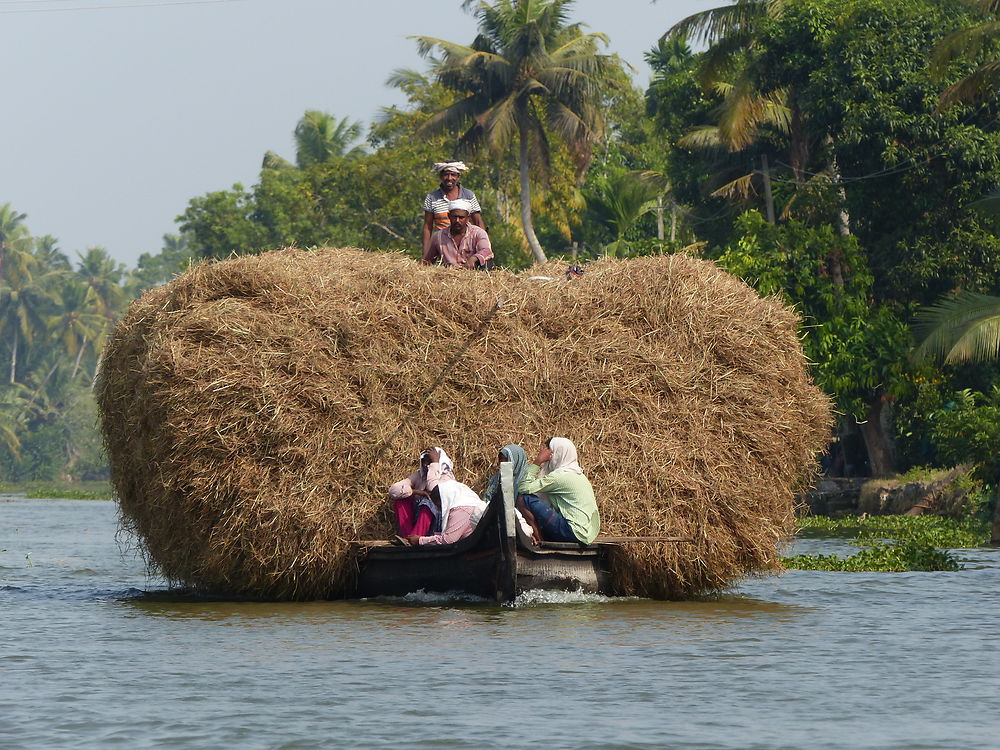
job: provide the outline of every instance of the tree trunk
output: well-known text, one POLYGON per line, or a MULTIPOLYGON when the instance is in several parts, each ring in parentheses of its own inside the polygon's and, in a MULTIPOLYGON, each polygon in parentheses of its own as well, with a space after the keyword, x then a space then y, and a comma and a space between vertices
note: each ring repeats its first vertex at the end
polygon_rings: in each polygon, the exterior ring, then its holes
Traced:
POLYGON ((882 412, 885 404, 880 395, 869 407, 865 422, 859 422, 858 427, 864 440, 869 461, 869 465, 872 476, 877 477, 885 477, 896 473, 892 450, 882 425, 882 412))
MULTIPOLYGON (((838 164, 834 150, 834 142, 832 136, 827 135, 826 144, 830 151, 829 171, 832 180, 837 187, 837 192, 840 204, 837 215, 837 232, 842 236, 851 236, 850 217, 847 208, 846 192, 842 182, 838 164)), ((843 265, 840 256, 832 256, 830 260, 830 269, 831 277, 838 289, 842 288, 844 284, 843 265)))
POLYGON ((765 194, 766 212, 767 222, 773 226, 776 222, 769 163, 766 155, 762 155, 762 172, 765 194))
POLYGON ((16 360, 18 345, 18 340, 19 332, 16 325, 16 321, 15 320, 14 335, 12 351, 10 367, 10 373, 9 380, 10 384, 14 384, 16 376, 16 360))
POLYGON ((103 353, 99 352, 97 357, 97 361, 95 367, 91 384, 91 388, 92 392, 95 389, 100 371, 102 362, 102 357, 103 353))
POLYGON ((85 337, 79 349, 74 362, 74 365, 71 376, 71 380, 75 379, 76 374, 79 368, 80 362, 84 351, 88 343, 89 339, 85 337))
POLYGON ((530 248, 537 262, 542 263, 546 262, 547 258, 535 234, 532 223, 530 202, 531 198, 529 178, 529 154, 528 129, 525 121, 526 115, 518 116, 519 137, 519 163, 521 202, 521 216, 524 232, 530 248))
POLYGON ((797 182, 805 182, 805 170, 809 160, 809 143, 803 122, 800 109, 797 103, 795 90, 792 86, 789 95, 789 100, 791 109, 790 132, 790 159, 794 177, 797 182))

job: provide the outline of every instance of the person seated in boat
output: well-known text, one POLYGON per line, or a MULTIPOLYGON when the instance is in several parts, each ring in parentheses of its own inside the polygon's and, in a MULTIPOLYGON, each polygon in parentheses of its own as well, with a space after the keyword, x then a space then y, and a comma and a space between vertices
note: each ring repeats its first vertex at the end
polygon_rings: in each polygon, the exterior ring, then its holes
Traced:
POLYGON ((389 497, 393 502, 395 514, 401 535, 405 537, 412 535, 422 536, 441 529, 439 508, 432 500, 430 494, 432 487, 443 479, 454 479, 454 464, 441 447, 428 447, 421 452, 418 469, 408 477, 393 484, 388 491, 389 497))
MULTIPOLYGON (((452 478, 439 477, 428 480, 431 500, 437 505, 441 520, 441 531, 435 534, 423 535, 413 533, 407 536, 407 542, 412 546, 453 544, 472 534, 487 507, 486 503, 468 486, 452 478)), ((430 453, 433 462, 434 454, 430 453)))
POLYGON ((579 464, 576 447, 568 438, 555 437, 542 443, 534 464, 528 466, 518 487, 521 497, 522 510, 529 512, 545 541, 592 543, 600 532, 600 518, 592 486, 579 464))
MULTIPOLYGON (((508 462, 512 463, 513 477, 513 486, 516 492, 523 478, 528 465, 527 455, 523 448, 518 445, 507 445, 498 452, 498 464, 508 462)), ((541 534, 530 512, 526 512, 519 493, 516 499, 517 506, 515 509, 516 519, 522 530, 531 539, 534 544, 539 544, 542 540, 541 534)), ((500 488, 501 476, 499 470, 487 479, 483 499, 489 503, 496 495, 500 488)))

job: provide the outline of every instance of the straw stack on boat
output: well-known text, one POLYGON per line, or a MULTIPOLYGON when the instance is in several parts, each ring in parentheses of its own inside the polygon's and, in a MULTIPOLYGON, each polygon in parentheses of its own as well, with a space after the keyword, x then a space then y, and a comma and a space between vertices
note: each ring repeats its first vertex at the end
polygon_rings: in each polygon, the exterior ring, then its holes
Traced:
POLYGON ((664 598, 686 597, 723 588, 746 574, 778 569, 778 546, 793 529, 793 496, 810 478, 830 427, 830 403, 809 379, 794 313, 711 264, 682 254, 591 263, 582 278, 564 280, 556 263, 520 275, 424 267, 403 256, 349 249, 285 250, 200 265, 134 302, 107 344, 98 391, 103 429, 123 521, 136 532, 152 566, 173 581, 217 592, 275 598, 316 598, 342 595, 356 569, 354 539, 385 537, 393 532, 385 488, 414 469, 421 447, 441 444, 457 462, 457 478, 471 485, 492 471, 499 447, 520 441, 532 456, 542 438, 571 437, 598 495, 604 533, 615 536, 693 536, 694 544, 629 543, 614 560, 614 579, 621 593, 664 598))

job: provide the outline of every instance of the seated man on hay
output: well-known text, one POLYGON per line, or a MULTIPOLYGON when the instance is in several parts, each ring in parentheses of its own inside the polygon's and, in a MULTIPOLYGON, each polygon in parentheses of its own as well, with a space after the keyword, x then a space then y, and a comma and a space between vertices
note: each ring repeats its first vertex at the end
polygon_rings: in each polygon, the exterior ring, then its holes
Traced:
POLYGON ((542 443, 535 464, 528 466, 519 485, 519 508, 547 541, 592 543, 600 532, 600 518, 592 486, 579 465, 575 445, 566 438, 556 437, 542 443))
POLYGON ((450 200, 464 199, 469 201, 471 208, 470 223, 486 230, 480 206, 475 193, 461 185, 461 174, 469 169, 463 161, 436 162, 431 171, 441 179, 439 188, 427 194, 423 202, 424 220, 422 235, 422 253, 426 253, 433 233, 437 230, 447 228, 450 223, 448 213, 450 200))
POLYGON ((488 268, 494 256, 488 234, 480 227, 470 224, 471 202, 462 199, 449 202, 448 214, 450 225, 434 233, 421 259, 421 263, 427 265, 440 261, 444 266, 474 269, 478 266, 488 268))

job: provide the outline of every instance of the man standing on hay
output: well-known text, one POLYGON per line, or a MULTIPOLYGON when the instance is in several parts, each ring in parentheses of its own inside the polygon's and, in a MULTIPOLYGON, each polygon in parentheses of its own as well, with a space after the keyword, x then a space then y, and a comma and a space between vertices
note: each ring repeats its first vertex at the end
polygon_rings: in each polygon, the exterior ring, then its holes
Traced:
POLYGON ((421 263, 429 265, 440 259, 443 265, 475 269, 477 265, 487 269, 494 256, 487 231, 478 226, 470 224, 472 207, 469 201, 462 199, 449 202, 448 207, 449 226, 435 232, 432 236, 428 247, 421 259, 421 263))
POLYGON ((422 237, 422 251, 425 256, 428 251, 433 232, 449 227, 448 205, 451 201, 462 199, 470 201, 470 223, 485 230, 480 204, 472 191, 460 186, 461 172, 468 171, 468 167, 461 161, 436 162, 431 171, 440 177, 440 187, 425 196, 423 207, 424 213, 424 221, 422 237))

